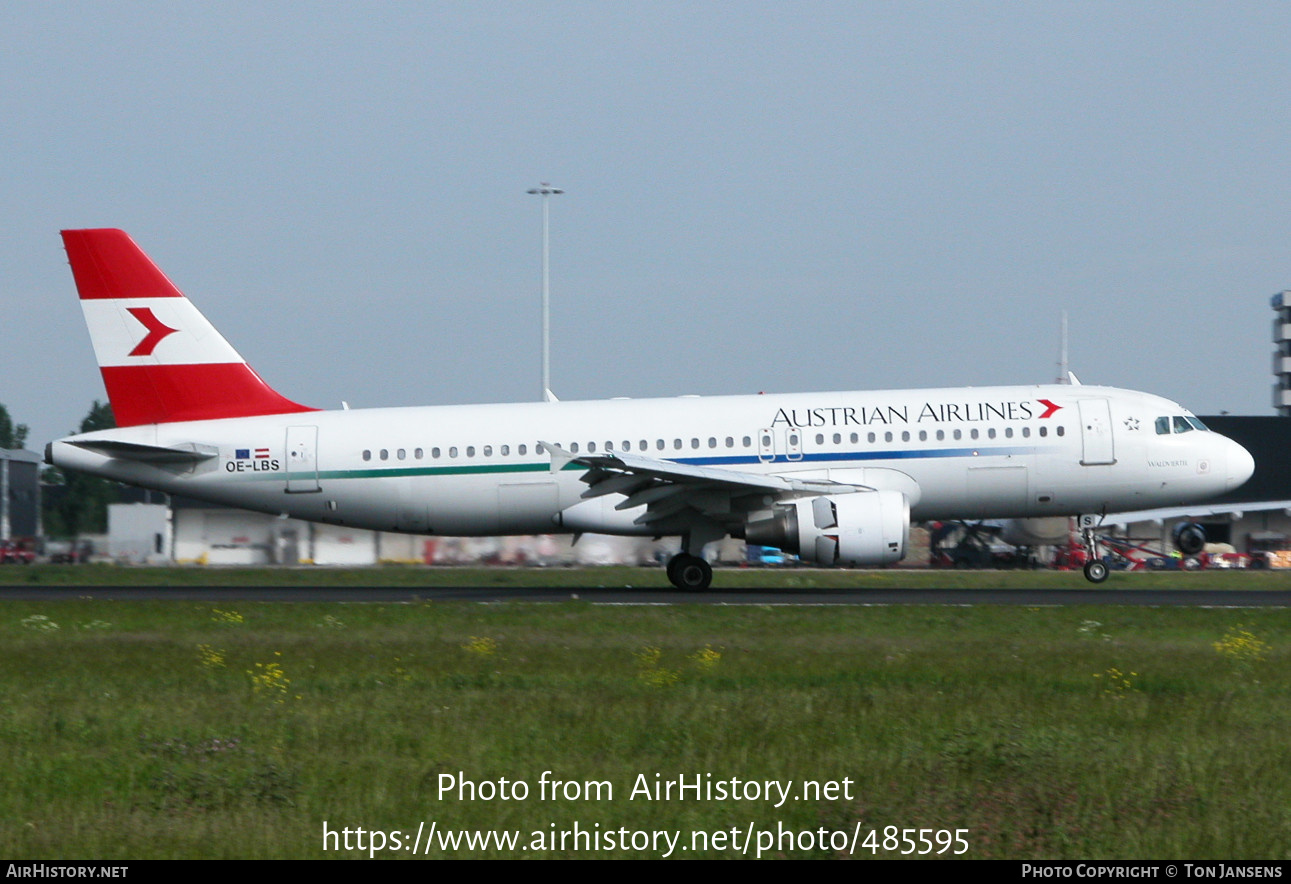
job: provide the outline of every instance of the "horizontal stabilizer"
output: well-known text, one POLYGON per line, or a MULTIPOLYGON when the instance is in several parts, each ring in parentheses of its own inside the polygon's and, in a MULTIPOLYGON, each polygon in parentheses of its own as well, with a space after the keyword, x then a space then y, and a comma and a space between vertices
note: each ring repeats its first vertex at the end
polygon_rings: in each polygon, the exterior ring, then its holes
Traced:
POLYGON ((218 457, 218 450, 210 446, 191 445, 187 448, 178 448, 104 439, 106 440, 83 440, 71 442, 69 444, 113 458, 152 464, 196 463, 218 457))

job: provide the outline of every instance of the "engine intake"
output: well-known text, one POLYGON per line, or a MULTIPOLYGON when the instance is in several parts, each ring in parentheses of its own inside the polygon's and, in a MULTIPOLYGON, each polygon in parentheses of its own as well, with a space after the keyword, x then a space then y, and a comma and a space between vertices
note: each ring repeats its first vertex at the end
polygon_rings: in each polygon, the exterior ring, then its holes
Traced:
POLYGON ((1172 529, 1172 537, 1175 547, 1186 556, 1197 555, 1204 550, 1207 540, 1205 528, 1197 522, 1180 522, 1172 529))
POLYGON ((825 565, 875 565, 892 563, 903 559, 908 542, 910 522, 908 499, 898 491, 873 491, 802 499, 751 514, 745 525, 745 538, 748 543, 777 548, 797 555, 805 560, 825 565))

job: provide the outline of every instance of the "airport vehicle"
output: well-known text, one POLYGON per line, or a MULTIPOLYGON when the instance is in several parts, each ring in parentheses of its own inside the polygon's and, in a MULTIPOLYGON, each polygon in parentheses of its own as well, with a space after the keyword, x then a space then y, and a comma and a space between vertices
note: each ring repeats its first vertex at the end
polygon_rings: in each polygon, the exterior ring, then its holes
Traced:
MULTIPOLYGON (((679 588, 704 589, 713 573, 701 554, 704 544, 731 535, 823 565, 881 565, 903 558, 911 521, 1081 515, 1086 543, 1095 553, 1097 514, 1191 502, 1232 489, 1250 477, 1254 464, 1247 450, 1205 427, 1180 405, 1145 393, 1104 387, 1055 385, 507 404, 324 411, 294 403, 268 386, 123 231, 64 230, 63 239, 118 428, 61 438, 46 447, 48 463, 166 492, 309 520, 429 535, 584 533, 683 537, 682 551, 667 564, 669 580, 679 588)), ((1090 581, 1106 580, 1107 568, 1094 553, 1084 571, 1090 581)))
POLYGON ((10 540, 0 541, 0 564, 32 564, 36 559, 36 554, 32 548, 33 542, 29 539, 22 540, 10 540))

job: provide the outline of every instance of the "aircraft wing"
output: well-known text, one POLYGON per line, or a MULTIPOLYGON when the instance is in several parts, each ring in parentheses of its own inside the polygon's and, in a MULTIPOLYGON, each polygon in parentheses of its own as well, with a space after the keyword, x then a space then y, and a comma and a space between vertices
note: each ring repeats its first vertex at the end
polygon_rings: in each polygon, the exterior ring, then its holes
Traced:
POLYGON ((1182 518, 1197 518, 1210 516, 1233 515, 1239 516, 1243 513, 1279 510, 1291 511, 1291 500, 1238 502, 1203 504, 1186 507, 1164 508, 1114 513, 1108 514, 1102 523, 1106 525, 1127 525, 1133 523, 1148 521, 1160 521, 1182 518))
POLYGON ((623 494, 626 498, 614 507, 619 511, 646 505, 648 511, 634 521, 638 524, 654 523, 691 509, 717 520, 764 505, 765 498, 788 499, 825 494, 838 494, 875 490, 868 487, 821 480, 808 480, 686 464, 608 450, 603 454, 577 455, 545 442, 543 446, 551 454, 553 473, 573 464, 586 469, 580 478, 588 487, 581 495, 585 500, 610 494, 623 494))

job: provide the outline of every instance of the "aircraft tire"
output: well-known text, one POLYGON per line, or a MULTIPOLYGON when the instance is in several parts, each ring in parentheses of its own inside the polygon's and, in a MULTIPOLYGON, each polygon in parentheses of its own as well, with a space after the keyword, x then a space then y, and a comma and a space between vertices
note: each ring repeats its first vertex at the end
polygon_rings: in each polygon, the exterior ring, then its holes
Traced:
POLYGON ((670 560, 667 567, 667 573, 670 581, 676 588, 686 591, 703 591, 711 585, 712 577, 712 568, 705 560, 699 557, 683 553, 670 560))
POLYGON ((1085 563, 1083 571, 1086 579, 1093 583, 1101 583, 1107 580, 1109 575, 1109 570, 1107 565, 1100 560, 1092 560, 1085 563))
POLYGON ((667 561, 666 568, 666 574, 668 581, 676 587, 677 585, 676 567, 684 554, 679 554, 672 557, 667 561))

